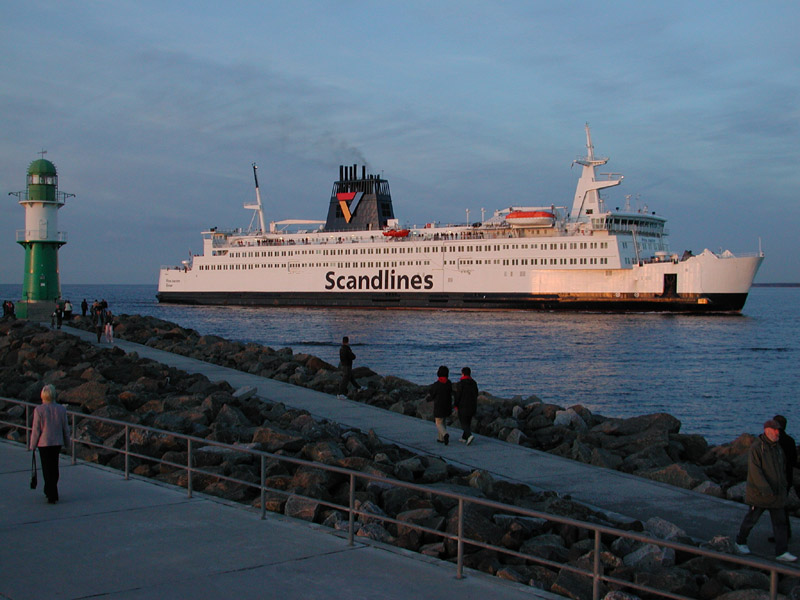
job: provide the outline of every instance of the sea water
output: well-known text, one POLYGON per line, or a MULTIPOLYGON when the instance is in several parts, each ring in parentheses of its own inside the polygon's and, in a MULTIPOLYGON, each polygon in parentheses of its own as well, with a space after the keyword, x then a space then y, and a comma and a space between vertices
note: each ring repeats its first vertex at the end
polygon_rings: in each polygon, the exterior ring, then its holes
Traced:
MULTIPOLYGON (((579 404, 608 417, 625 417, 658 412, 669 412, 682 422, 681 432, 702 434, 712 444, 728 442, 744 432, 759 433, 765 420, 780 412, 789 419, 788 432, 800 438, 800 408, 796 400, 800 386, 800 288, 753 288, 742 315, 597 314, 508 311, 400 311, 306 308, 209 307, 157 304, 155 285, 62 285, 62 294, 79 314, 81 300, 107 299, 112 312, 155 316, 206 334, 312 354, 336 365, 342 335, 349 335, 356 357, 355 366, 365 365, 382 375, 394 375, 422 384, 433 382, 438 365, 448 365, 454 378, 463 366, 470 366, 480 389, 504 398, 537 396, 544 401, 566 407, 579 404)), ((22 286, 0 285, 2 299, 19 299, 22 286)))

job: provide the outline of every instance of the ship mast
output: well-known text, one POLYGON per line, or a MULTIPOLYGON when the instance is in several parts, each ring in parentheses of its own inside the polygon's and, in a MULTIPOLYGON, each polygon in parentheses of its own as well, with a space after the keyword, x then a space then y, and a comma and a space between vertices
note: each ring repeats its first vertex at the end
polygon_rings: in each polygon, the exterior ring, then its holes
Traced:
POLYGON ((604 165, 608 162, 609 158, 595 158, 589 125, 586 123, 585 127, 587 142, 587 153, 586 157, 576 159, 573 163, 581 164, 583 168, 582 174, 578 182, 570 218, 575 219, 585 215, 598 214, 600 210, 600 197, 598 191, 604 188, 616 186, 621 183, 623 176, 618 174, 600 174, 601 180, 597 181, 596 167, 604 165))
POLYGON ((260 231, 262 234, 266 232, 265 220, 264 216, 259 187, 257 176, 257 165, 253 161, 252 166, 254 175, 256 196, 256 204, 245 204, 243 208, 254 210, 259 217, 260 231))

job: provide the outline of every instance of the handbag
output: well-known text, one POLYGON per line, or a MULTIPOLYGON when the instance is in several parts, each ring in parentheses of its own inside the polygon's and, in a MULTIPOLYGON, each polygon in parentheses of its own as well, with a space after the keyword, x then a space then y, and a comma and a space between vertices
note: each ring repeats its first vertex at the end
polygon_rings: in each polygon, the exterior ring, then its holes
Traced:
POLYGON ((36 453, 35 448, 32 452, 32 467, 30 483, 30 489, 36 489, 38 482, 36 460, 36 453))

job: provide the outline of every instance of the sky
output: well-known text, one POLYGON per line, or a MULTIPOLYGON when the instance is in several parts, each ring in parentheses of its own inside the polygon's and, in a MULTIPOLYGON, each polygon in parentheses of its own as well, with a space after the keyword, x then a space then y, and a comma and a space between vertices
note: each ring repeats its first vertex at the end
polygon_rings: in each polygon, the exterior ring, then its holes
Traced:
POLYGON ((396 216, 404 225, 463 222, 508 206, 570 206, 580 171, 571 161, 585 154, 585 122, 590 124, 596 155, 611 157, 603 172, 623 173, 623 184, 604 193, 610 207, 624 206, 625 199, 667 218, 672 251, 713 249, 767 255, 755 282, 800 282, 800 217, 798 160, 800 135, 800 3, 785 1, 701 1, 641 2, 416 0, 384 1, 81 1, 5 0, 0 7, 0 270, 0 283, 22 283, 24 251, 14 240, 24 225, 24 209, 10 193, 25 189, 27 167, 44 149, 58 170, 60 191, 74 194, 58 212, 58 229, 68 236, 59 253, 61 284, 157 284, 159 266, 176 264, 201 250, 200 230, 248 226, 252 213, 241 207, 255 198, 251 164, 256 161, 267 221, 291 218, 324 219, 339 164, 360 164, 389 180, 396 216))

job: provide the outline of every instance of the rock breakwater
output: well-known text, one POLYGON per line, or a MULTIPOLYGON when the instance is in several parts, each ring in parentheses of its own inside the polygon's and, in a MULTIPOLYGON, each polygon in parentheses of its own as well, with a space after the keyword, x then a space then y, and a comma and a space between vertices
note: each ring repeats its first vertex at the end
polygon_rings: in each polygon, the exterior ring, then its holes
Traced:
MULTIPOLYGON (((727 444, 712 447, 702 435, 680 433, 681 422, 670 414, 659 413, 623 419, 604 417, 579 404, 563 407, 543 402, 535 396, 504 399, 481 392, 473 429, 476 433, 597 466, 613 469, 699 492, 736 501, 743 501, 748 449, 756 437, 746 432, 727 444)), ((157 318, 123 314, 117 320, 116 334, 120 338, 181 355, 331 394, 337 393, 341 374, 335 366, 311 354, 296 354, 289 348, 274 349, 252 343, 247 344, 197 332, 157 318)), ((432 420, 432 404, 425 401, 427 387, 391 375, 382 376, 364 366, 353 369, 355 377, 364 388, 351 394, 350 399, 422 419, 432 420)), ((791 511, 800 510, 800 500, 793 491, 789 502, 791 511)), ((90 329, 89 320, 80 318, 73 323, 80 328, 90 329)))

